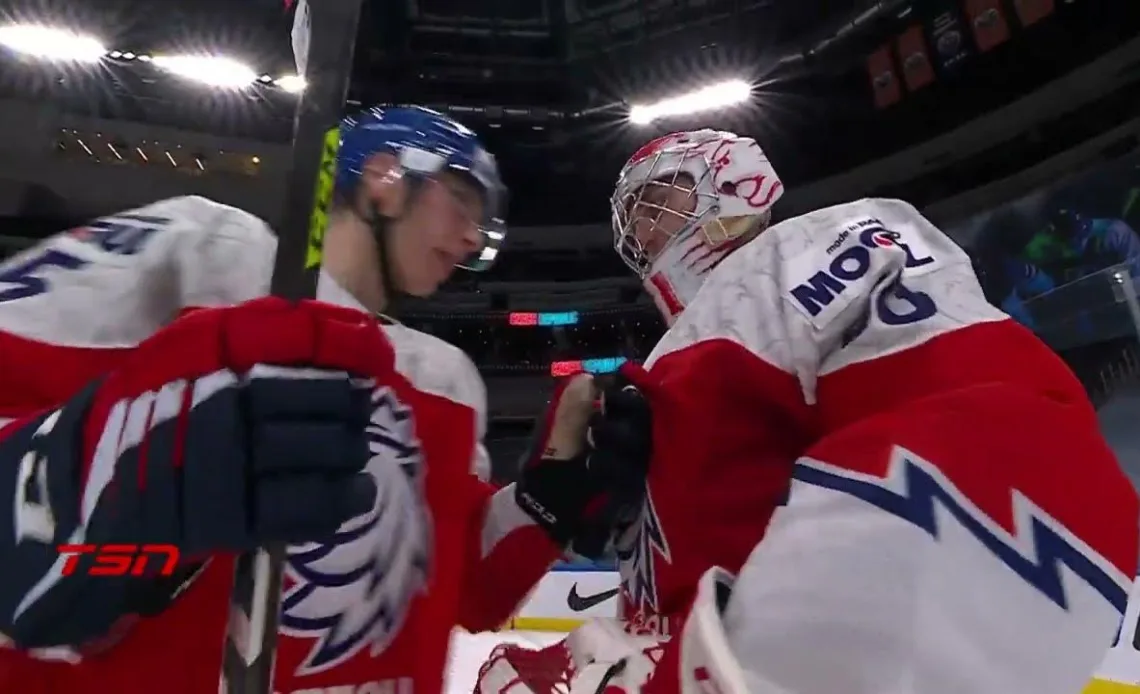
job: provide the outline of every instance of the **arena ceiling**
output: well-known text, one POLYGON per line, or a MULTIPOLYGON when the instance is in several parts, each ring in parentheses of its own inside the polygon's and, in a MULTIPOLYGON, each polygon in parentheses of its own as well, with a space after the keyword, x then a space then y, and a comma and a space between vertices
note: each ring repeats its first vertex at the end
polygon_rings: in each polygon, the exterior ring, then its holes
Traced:
MULTIPOLYGON (((372 103, 425 103, 449 110, 488 139, 513 187, 515 223, 600 221, 605 215, 604 200, 619 165, 638 142, 670 129, 708 125, 751 134, 761 141, 789 186, 816 180, 923 140, 1007 102, 1134 36, 1140 28, 1140 4, 1115 0, 1059 0, 1057 18, 1014 36, 1006 47, 981 56, 897 108, 881 111, 872 107, 865 61, 870 52, 926 13, 960 3, 954 0, 407 0, 365 0, 347 108, 372 103), (756 84, 751 104, 722 112, 635 128, 627 121, 628 105, 667 96, 731 76, 756 84)), ((231 55, 272 76, 291 70, 292 60, 288 37, 291 18, 282 0, 10 0, 0 12, 0 20, 57 22, 102 35, 106 43, 139 52, 207 52, 231 55)), ((253 139, 288 139, 294 99, 275 93, 201 98, 174 82, 155 81, 131 70, 32 78, 42 67, 0 73, 1 91, 50 96, 71 109, 125 120, 146 120, 198 131, 220 131, 253 139)))
MULTIPOLYGON (((1057 19, 1016 33, 1007 46, 976 58, 898 108, 882 111, 871 105, 866 56, 915 22, 962 3, 957 0, 544 0, 504 0, 466 4, 457 0, 409 0, 384 6, 369 4, 362 27, 351 99, 361 103, 418 101, 456 108, 456 113, 492 141, 521 200, 539 200, 526 223, 561 207, 587 210, 581 220, 562 217, 559 222, 598 220, 601 203, 623 158, 642 140, 672 129, 709 125, 752 134, 761 141, 789 186, 816 180, 923 141, 1011 101, 1130 38, 1140 30, 1139 6, 1114 0, 1071 0, 1057 3, 1057 19), (654 100, 728 77, 740 77, 758 85, 753 102, 745 107, 637 128, 627 123, 628 104, 654 100), (580 196, 599 203, 585 206, 573 203, 580 196)), ((1113 109, 1135 103, 1138 95, 1119 95, 1113 109)))

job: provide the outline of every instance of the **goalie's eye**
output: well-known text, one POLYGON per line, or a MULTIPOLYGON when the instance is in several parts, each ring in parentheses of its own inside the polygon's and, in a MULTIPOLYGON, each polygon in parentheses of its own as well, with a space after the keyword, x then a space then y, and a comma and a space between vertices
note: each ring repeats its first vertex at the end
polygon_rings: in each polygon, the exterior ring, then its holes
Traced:
POLYGON ((661 207, 668 201, 670 190, 672 183, 663 181, 652 181, 642 188, 639 203, 648 206, 661 207))

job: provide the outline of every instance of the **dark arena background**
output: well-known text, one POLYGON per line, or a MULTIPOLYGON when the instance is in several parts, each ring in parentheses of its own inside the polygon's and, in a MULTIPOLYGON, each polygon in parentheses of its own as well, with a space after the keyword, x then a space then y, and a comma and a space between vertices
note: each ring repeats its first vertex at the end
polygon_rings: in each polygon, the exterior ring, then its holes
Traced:
MULTIPOLYGON (((777 220, 862 196, 897 197, 913 203, 970 253, 988 299, 1034 331, 1073 368, 1099 410, 1103 432, 1134 481, 1140 484, 1140 343, 1140 3, 1133 0, 363 0, 344 114, 365 106, 419 104, 450 114, 480 134, 499 160, 510 194, 507 239, 491 272, 458 274, 433 299, 401 301, 396 318, 465 349, 486 380, 489 403, 487 442, 496 483, 513 479, 557 378, 584 370, 603 375, 648 355, 666 327, 640 286, 613 250, 609 199, 620 165, 642 142, 671 131, 713 126, 757 138, 787 189, 774 211, 777 220)), ((279 231, 296 226, 289 216, 295 111, 308 86, 298 75, 290 38, 298 8, 331 0, 6 0, 0 4, 0 260, 95 217, 176 195, 200 195, 251 211, 279 231)), ((586 573, 549 574, 510 624, 517 629, 567 629, 582 621, 567 596, 583 585, 610 602, 596 609, 616 615, 617 574, 592 564, 586 573)), ((1140 641, 1121 638, 1089 694, 1139 690, 1140 664, 1140 641)), ((467 691, 490 645, 476 645, 472 666, 453 664, 449 692, 467 691)), ((0 273, 0 296, 13 286, 0 273)))

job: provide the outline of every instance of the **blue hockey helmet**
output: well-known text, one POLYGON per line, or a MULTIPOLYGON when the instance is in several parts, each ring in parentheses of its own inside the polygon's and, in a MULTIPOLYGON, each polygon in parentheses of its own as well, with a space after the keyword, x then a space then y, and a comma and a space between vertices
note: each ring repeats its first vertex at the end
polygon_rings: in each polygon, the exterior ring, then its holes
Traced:
POLYGON ((334 190, 341 195, 351 196, 356 188, 366 161, 376 153, 388 153, 397 157, 405 175, 414 182, 447 171, 466 177, 482 192, 484 205, 484 218, 479 220, 483 246, 459 267, 476 271, 485 270, 492 264, 505 237, 506 228, 504 222, 507 191, 501 180, 495 159, 484 147, 475 133, 450 117, 422 107, 370 108, 342 121, 334 190))

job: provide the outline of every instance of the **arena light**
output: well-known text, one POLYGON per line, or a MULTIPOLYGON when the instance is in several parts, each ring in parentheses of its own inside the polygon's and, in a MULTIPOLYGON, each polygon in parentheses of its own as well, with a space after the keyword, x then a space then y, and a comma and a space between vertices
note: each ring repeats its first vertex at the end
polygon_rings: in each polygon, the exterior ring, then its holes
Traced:
POLYGON ((633 124, 644 125, 662 118, 689 114, 729 107, 747 101, 751 95, 752 87, 750 83, 742 80, 729 80, 707 86, 701 89, 647 105, 635 105, 630 108, 629 119, 633 124))
POLYGON ((305 79, 298 75, 286 75, 274 80, 274 84, 283 90, 289 93, 296 94, 303 92, 306 86, 305 79))
POLYGON ((38 25, 15 24, 0 27, 0 45, 19 53, 35 58, 57 62, 96 63, 107 53, 105 46, 93 36, 74 32, 68 30, 38 25))
POLYGON ((152 60, 153 64, 175 75, 213 87, 228 89, 240 89, 251 85, 258 80, 258 74, 250 67, 236 60, 219 56, 174 55, 170 56, 154 56, 152 60))

